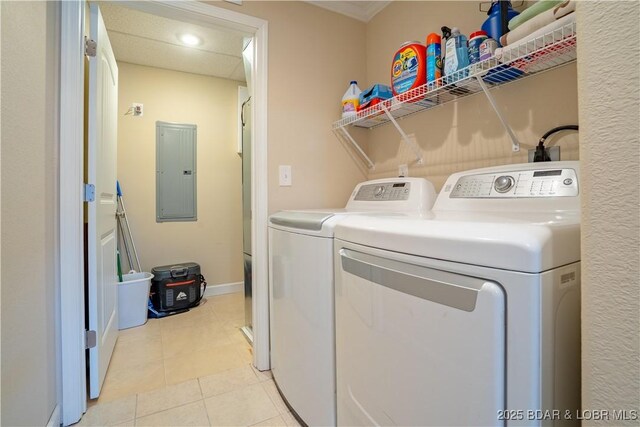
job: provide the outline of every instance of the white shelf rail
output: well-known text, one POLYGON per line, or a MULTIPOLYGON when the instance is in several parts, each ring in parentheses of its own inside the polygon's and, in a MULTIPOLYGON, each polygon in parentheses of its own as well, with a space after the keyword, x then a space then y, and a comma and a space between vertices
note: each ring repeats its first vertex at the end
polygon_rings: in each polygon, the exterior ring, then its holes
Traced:
POLYGON ((391 122, 401 135, 402 139, 412 150, 421 165, 424 161, 421 152, 415 141, 408 137, 399 124, 398 120, 410 115, 481 92, 485 94, 509 136, 514 153, 519 151, 519 142, 490 92, 491 88, 515 81, 574 62, 576 58, 576 24, 573 22, 527 42, 499 49, 494 57, 471 65, 457 72, 416 88, 363 110, 352 116, 334 122, 332 128, 336 134, 342 133, 366 161, 369 168, 373 168, 374 164, 348 132, 347 127, 352 126, 371 129, 391 122))

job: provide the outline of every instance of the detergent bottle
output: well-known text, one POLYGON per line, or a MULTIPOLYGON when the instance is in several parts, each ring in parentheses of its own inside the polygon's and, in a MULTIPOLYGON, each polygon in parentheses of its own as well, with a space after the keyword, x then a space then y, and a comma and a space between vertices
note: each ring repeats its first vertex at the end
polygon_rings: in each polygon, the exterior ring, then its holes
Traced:
POLYGON ((360 89, 357 85, 357 81, 351 81, 349 87, 345 93, 342 98, 342 116, 343 118, 355 116, 358 110, 359 102, 359 98, 362 91, 360 89))
POLYGON ((418 100, 411 94, 399 96, 426 83, 426 47, 418 41, 404 43, 396 53, 393 58, 391 70, 391 86, 394 96, 398 96, 399 100, 413 102, 418 100))
POLYGON ((489 38, 491 38, 499 42, 500 38, 503 34, 502 29, 501 1, 506 1, 507 5, 507 16, 506 18, 507 22, 520 13, 512 9, 511 1, 502 0, 500 1, 492 1, 491 7, 487 13, 488 17, 481 26, 481 29, 487 33, 489 38))
POLYGON ((451 35, 447 40, 445 46, 445 55, 444 76, 452 76, 445 81, 449 83, 460 79, 466 77, 467 71, 463 72, 459 72, 469 65, 469 57, 466 36, 460 34, 459 28, 452 28, 451 35))

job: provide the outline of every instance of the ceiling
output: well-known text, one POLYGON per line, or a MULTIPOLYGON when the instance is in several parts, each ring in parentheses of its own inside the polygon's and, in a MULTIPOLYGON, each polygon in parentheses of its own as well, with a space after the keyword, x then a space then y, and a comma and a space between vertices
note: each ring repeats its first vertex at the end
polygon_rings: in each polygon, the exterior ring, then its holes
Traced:
POLYGON ((306 2, 350 17, 365 22, 370 21, 374 16, 388 5, 392 0, 386 0, 370 1, 366 0, 357 1, 315 0, 307 0, 306 2))
POLYGON ((242 52, 244 33, 225 28, 205 27, 150 14, 108 2, 100 2, 100 7, 116 60, 135 64, 229 79, 245 82, 245 77, 242 52), (178 36, 185 33, 194 34, 202 40, 202 44, 196 47, 187 47, 179 41, 178 36))
MULTIPOLYGON (((100 1, 100 7, 116 59, 120 61, 141 65, 223 78, 245 82, 245 77, 242 56, 243 39, 247 34, 226 28, 218 27, 201 26, 147 13, 124 6, 127 2, 116 2, 100 1), (186 33, 196 34, 203 41, 201 45, 194 47, 185 46, 179 41, 178 36, 186 33)), ((391 2, 391 0, 371 1, 357 1, 309 0, 308 3, 366 22, 391 2)))

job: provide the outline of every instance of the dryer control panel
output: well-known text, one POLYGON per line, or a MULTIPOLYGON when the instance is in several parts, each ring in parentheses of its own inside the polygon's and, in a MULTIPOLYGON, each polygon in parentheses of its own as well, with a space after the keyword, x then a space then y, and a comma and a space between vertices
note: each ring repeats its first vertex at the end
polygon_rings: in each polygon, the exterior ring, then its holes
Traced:
POLYGON ((575 169, 565 168, 552 169, 548 168, 535 169, 533 165, 531 170, 524 170, 504 171, 488 173, 481 173, 461 176, 450 190, 450 198, 534 198, 573 197, 578 196, 579 192, 577 175, 575 169))
POLYGON ((409 197, 411 189, 411 182, 390 182, 388 183, 382 183, 362 185, 357 192, 354 199, 358 201, 388 201, 407 200, 409 197))
POLYGON ((368 181, 358 184, 352 192, 345 209, 352 212, 397 212, 408 213, 425 212, 431 209, 437 197, 433 184, 424 178, 410 177, 386 178, 368 181))

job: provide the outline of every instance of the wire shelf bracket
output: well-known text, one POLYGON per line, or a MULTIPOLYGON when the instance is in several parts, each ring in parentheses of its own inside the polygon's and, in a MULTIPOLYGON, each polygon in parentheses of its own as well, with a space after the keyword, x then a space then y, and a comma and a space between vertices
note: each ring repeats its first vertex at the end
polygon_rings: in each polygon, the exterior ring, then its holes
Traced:
POLYGON ((424 164, 424 159, 417 144, 414 139, 408 137, 408 136, 397 122, 386 106, 384 104, 380 104, 384 112, 400 134, 402 139, 413 152, 416 157, 417 164, 422 165, 424 164))
POLYGON ((344 126, 341 126, 334 129, 334 133, 339 139, 340 137, 338 131, 341 131, 347 141, 349 141, 364 161, 369 169, 373 170, 375 169, 375 165, 368 155, 364 151, 350 134, 344 126))
POLYGON ((476 75, 477 82, 486 96, 489 102, 502 124, 511 139, 512 147, 513 152, 520 152, 520 144, 515 134, 503 115, 494 98, 480 75, 476 75))

